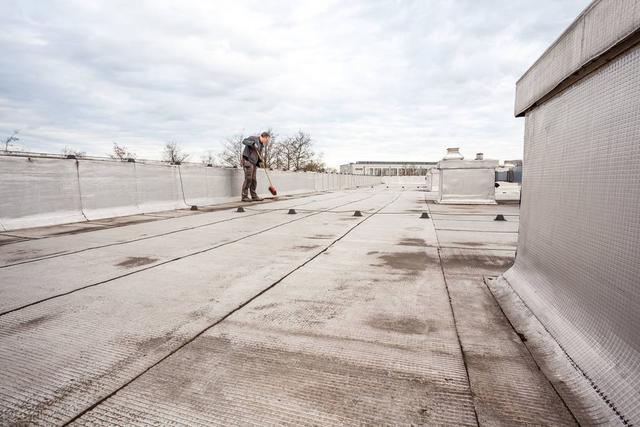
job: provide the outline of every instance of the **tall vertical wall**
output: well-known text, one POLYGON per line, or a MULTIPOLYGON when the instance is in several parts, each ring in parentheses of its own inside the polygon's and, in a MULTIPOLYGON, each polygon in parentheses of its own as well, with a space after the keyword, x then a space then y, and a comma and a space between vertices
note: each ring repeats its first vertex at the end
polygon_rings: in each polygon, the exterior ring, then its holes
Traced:
MULTIPOLYGON (((562 91, 526 110, 524 164, 518 249, 514 266, 503 275, 512 287, 575 363, 611 409, 609 422, 640 424, 640 47, 636 45, 562 91)), ((610 16, 601 17, 604 1, 594 3, 591 8, 601 14, 594 17, 582 16, 586 20, 597 18, 604 24, 617 21, 610 16)), ((623 21, 628 22, 628 15, 635 16, 637 28, 640 24, 640 2, 636 2, 637 7, 627 10, 623 21)), ((551 53, 558 61, 579 56, 560 51, 551 53)), ((602 37, 610 28, 594 34, 583 34, 583 45, 589 45, 589 37, 602 37)), ((531 102, 529 90, 525 90, 516 105, 525 105, 531 102)), ((617 4, 608 2, 611 6, 610 13, 619 13, 617 4)))
MULTIPOLYGON (((193 205, 209 205, 228 201, 232 197, 238 197, 244 177, 242 170, 214 168, 190 164, 180 166, 96 160, 83 160, 0 156, 0 231, 50 225, 183 208, 193 205)), ((272 171, 271 175, 279 195, 344 189, 381 183, 380 177, 272 171)), ((259 170, 259 193, 268 195, 268 182, 263 170, 259 170)))

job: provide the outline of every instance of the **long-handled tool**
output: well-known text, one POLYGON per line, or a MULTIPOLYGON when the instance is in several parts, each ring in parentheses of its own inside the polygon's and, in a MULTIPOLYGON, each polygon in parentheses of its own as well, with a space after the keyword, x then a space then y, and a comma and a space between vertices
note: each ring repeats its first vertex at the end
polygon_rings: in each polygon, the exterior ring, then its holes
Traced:
POLYGON ((277 191, 271 180, 269 175, 267 171, 266 164, 261 155, 259 151, 256 148, 256 153, 257 153, 262 165, 264 166, 263 168, 264 170, 270 185, 268 189, 273 196, 277 195, 277 191))

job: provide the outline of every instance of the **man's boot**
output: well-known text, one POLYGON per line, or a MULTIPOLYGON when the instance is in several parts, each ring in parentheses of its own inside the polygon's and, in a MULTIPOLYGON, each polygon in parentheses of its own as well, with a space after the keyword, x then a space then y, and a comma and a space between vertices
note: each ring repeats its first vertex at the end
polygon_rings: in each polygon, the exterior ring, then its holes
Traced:
POLYGON ((241 201, 244 202, 250 202, 252 201, 248 196, 243 194, 242 197, 241 201))
POLYGON ((259 197, 258 195, 254 193, 254 194, 251 195, 252 202, 253 201, 263 201, 264 199, 259 197))

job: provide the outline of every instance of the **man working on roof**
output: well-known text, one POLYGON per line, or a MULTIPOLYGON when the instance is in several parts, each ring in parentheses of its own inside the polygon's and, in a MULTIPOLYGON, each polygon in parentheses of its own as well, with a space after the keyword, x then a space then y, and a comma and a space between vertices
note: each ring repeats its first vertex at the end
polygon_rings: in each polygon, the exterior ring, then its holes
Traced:
POLYGON ((257 183, 256 176, 257 167, 261 166, 266 167, 262 162, 264 147, 270 142, 270 134, 267 132, 262 132, 261 136, 251 136, 246 138, 241 142, 245 145, 242 156, 242 163, 244 170, 245 177, 242 189, 242 201, 246 202, 263 200, 256 192, 257 183), (249 191, 251 192, 251 200, 248 196, 249 191))

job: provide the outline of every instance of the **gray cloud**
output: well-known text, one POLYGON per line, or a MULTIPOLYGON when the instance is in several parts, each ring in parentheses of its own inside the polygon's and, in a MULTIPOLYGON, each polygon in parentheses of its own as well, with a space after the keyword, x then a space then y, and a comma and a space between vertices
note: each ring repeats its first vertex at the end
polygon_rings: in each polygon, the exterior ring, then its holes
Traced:
POLYGON ((142 157, 158 158, 165 140, 178 140, 196 157, 205 150, 218 150, 220 142, 229 135, 272 127, 282 135, 301 129, 309 131, 330 165, 358 160, 409 159, 437 160, 447 146, 460 145, 468 156, 479 150, 494 158, 521 158, 523 121, 512 116, 515 81, 587 4, 588 0, 552 1, 377 1, 269 2, 247 1, 209 2, 107 2, 15 0, 0 5, 0 51, 0 132, 4 134, 21 127, 22 142, 31 150, 57 152, 67 144, 96 155, 105 155, 115 140, 128 145, 142 157))

